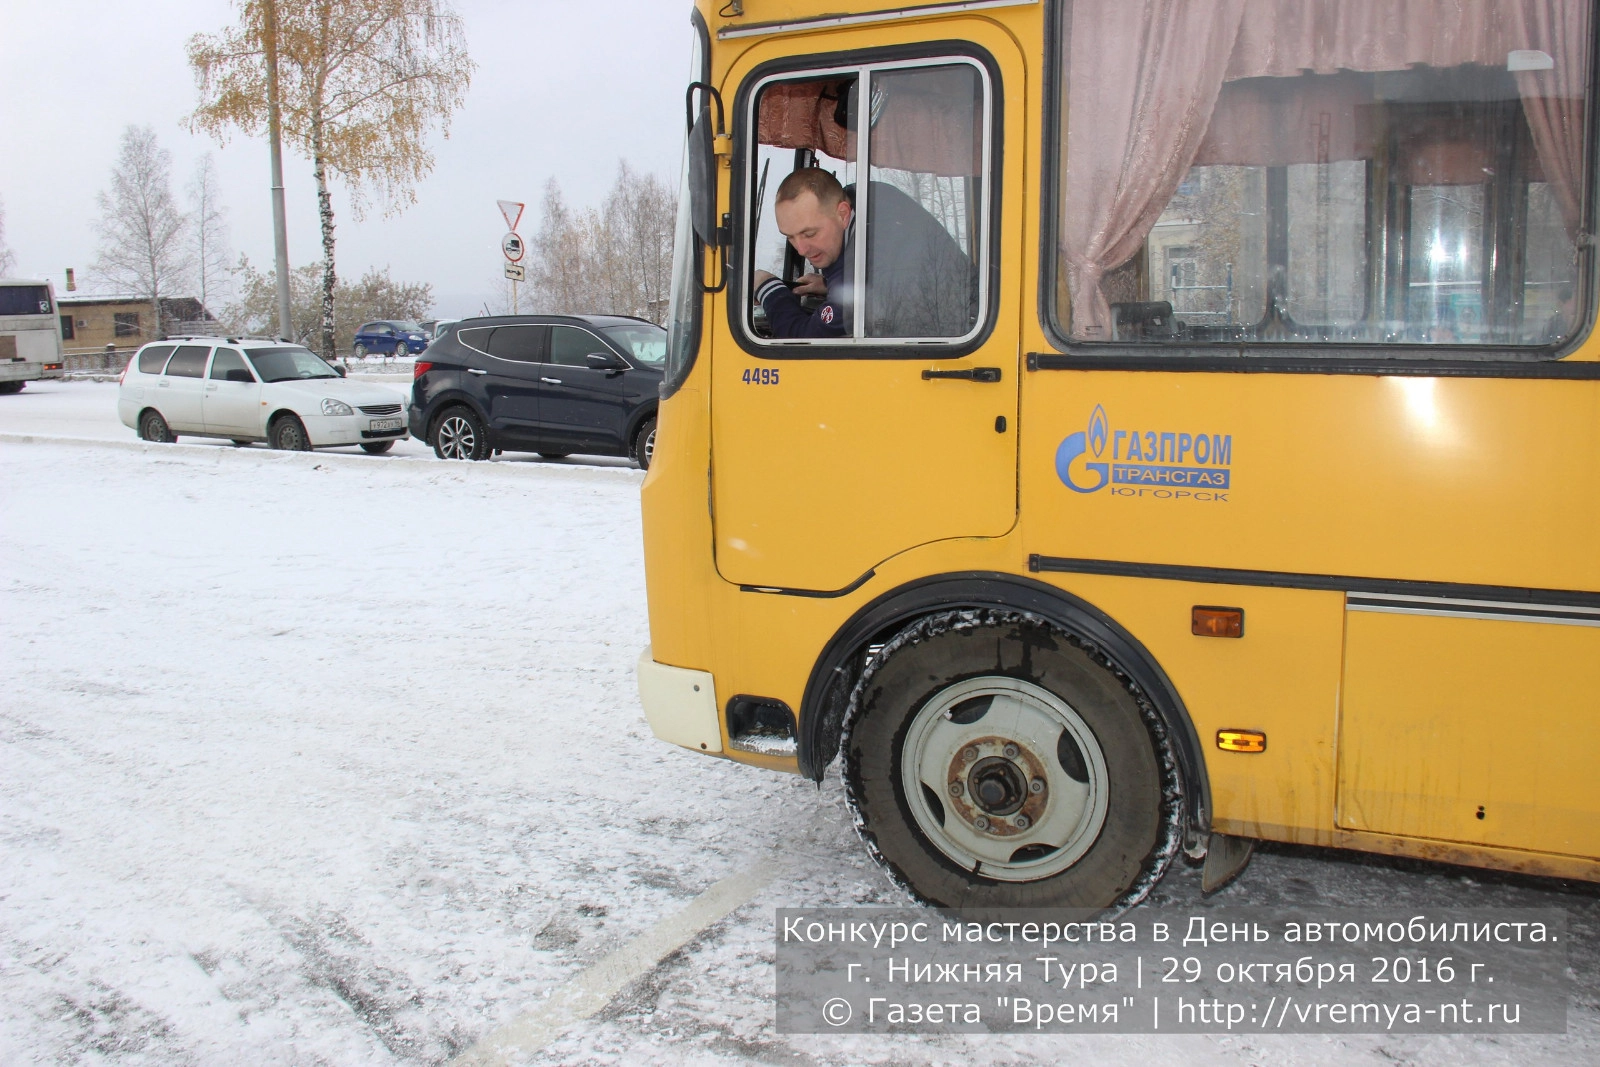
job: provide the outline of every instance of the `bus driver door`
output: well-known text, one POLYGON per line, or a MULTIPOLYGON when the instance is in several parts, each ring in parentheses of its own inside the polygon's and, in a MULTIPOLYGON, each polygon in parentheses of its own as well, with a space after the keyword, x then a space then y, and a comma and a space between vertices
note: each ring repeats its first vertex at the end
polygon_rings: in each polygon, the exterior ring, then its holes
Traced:
POLYGON ((1002 168, 1001 140, 1022 134, 1004 127, 1000 88, 1007 69, 1021 85, 1020 59, 990 24, 964 21, 938 45, 839 53, 811 65, 753 49, 735 72, 739 129, 734 167, 735 239, 728 300, 735 345, 718 348, 713 381, 713 500, 717 567, 724 579, 749 588, 828 596, 856 588, 896 554, 943 539, 1000 536, 1013 527, 1016 513, 1016 419, 1018 396, 1018 285, 1001 294, 1002 250, 998 226, 1003 202, 1018 210, 1021 166, 1002 168), (836 264, 800 261, 778 227, 811 191, 779 204, 785 176, 812 166, 834 176, 852 207, 836 264), (790 294, 797 270, 819 267, 830 281, 826 304, 790 294), (776 275, 787 287, 758 306, 752 281, 759 270, 776 275))

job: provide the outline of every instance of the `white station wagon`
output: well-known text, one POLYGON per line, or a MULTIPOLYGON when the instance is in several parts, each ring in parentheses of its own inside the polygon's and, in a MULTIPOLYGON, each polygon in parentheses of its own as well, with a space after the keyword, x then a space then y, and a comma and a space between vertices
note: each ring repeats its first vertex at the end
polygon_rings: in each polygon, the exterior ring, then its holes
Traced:
POLYGON ((346 380, 342 371, 305 348, 275 340, 188 337, 147 344, 132 358, 120 381, 118 412, 122 422, 148 441, 171 442, 180 434, 229 439, 241 445, 264 440, 274 448, 295 450, 356 445, 373 454, 385 452, 407 434, 404 394, 383 386, 346 380))

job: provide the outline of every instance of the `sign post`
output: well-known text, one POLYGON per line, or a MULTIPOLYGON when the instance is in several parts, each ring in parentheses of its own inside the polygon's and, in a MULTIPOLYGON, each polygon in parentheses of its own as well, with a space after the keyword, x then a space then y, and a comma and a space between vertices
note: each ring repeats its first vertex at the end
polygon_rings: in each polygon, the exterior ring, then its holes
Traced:
POLYGON ((498 199, 497 204, 507 225, 508 231, 502 239, 501 248, 506 260, 505 277, 512 281, 512 313, 517 314, 519 310, 518 286, 525 278, 525 268, 519 265, 525 254, 525 244, 516 229, 525 205, 519 202, 498 199))

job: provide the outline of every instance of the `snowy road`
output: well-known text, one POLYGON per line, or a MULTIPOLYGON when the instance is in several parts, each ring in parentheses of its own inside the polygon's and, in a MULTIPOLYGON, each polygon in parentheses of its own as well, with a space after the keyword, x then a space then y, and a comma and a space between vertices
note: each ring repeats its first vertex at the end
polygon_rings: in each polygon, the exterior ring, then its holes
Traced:
MULTIPOLYGON (((530 461, 451 465, 422 456, 306 455, 203 445, 107 447, 133 438, 109 409, 115 387, 62 382, 0 399, 0 434, 65 434, 82 442, 0 443, 0 1009, 0 1063, 440 1063, 574 986, 591 966, 701 901, 708 886, 776 862, 774 880, 528 1060, 535 1063, 870 1063, 1323 1064, 1600 1062, 1600 896, 1591 888, 1294 849, 1266 851, 1212 905, 1561 906, 1569 915, 1577 983, 1565 1037, 849 1037, 776 1034, 772 1014, 774 908, 901 902, 854 841, 837 789, 694 756, 655 742, 637 711, 631 664, 647 638, 636 497, 641 473, 624 467, 530 461)), ((1157 891, 1160 901, 1197 902, 1197 875, 1176 869, 1157 891)))

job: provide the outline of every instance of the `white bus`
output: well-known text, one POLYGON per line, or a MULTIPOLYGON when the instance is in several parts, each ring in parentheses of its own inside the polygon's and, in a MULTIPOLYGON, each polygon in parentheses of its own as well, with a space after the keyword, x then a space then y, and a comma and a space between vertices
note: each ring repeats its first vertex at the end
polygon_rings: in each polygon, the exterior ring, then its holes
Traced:
POLYGON ((28 381, 61 376, 64 365, 64 351, 59 316, 51 284, 48 280, 0 278, 0 395, 19 392, 28 381))

